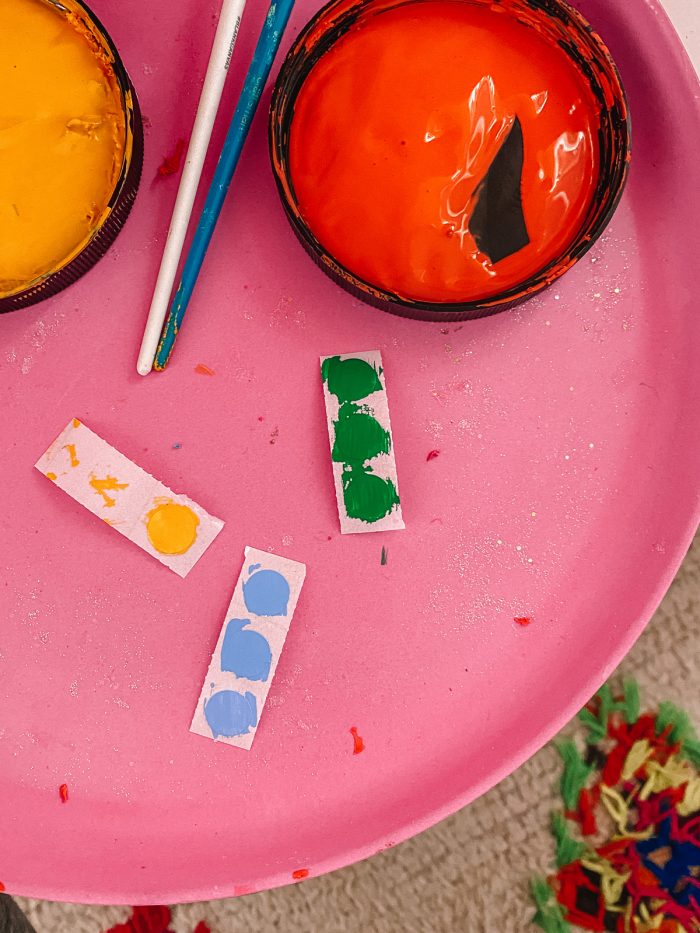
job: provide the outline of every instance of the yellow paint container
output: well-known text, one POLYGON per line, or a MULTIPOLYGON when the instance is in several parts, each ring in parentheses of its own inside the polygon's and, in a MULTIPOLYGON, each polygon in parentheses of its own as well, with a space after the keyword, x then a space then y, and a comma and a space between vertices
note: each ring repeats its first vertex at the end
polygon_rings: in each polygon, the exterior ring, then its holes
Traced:
POLYGON ((143 131, 135 92, 117 52, 102 25, 80 0, 0 0, 0 313, 21 308, 54 294, 82 276, 105 252, 125 222, 136 194, 143 161, 143 131))

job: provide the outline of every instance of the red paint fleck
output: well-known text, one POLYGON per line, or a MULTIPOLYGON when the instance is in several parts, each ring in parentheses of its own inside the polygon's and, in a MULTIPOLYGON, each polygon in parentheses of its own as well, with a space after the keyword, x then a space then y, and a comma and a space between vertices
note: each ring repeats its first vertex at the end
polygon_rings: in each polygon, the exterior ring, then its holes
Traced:
POLYGON ((531 624, 532 620, 530 617, 514 617, 514 622, 521 626, 527 626, 531 624))
POLYGON ((426 461, 430 461, 436 458, 440 455, 440 450, 438 449, 434 449, 430 451, 429 451, 426 458, 426 461))
POLYGON ((234 885, 234 889, 233 892, 235 897, 242 896, 251 894, 256 893, 255 888, 250 886, 244 885, 234 885))
POLYGON ((59 788, 59 795, 62 802, 65 803, 69 800, 69 795, 68 784, 62 783, 59 788))
POLYGON ((200 921, 194 931, 194 933, 211 933, 210 927, 203 921, 200 921))
POLYGON ((357 728, 353 726, 349 731, 353 738, 354 744, 353 751, 353 755, 358 754, 365 750, 365 745, 363 740, 358 734, 357 728))
POLYGON ((179 139, 172 154, 165 157, 158 169, 158 176, 165 177, 176 174, 180 168, 185 147, 185 139, 179 139))
POLYGON ((138 906, 133 908, 132 916, 124 923, 116 925, 106 932, 108 933, 169 933, 169 926, 171 918, 170 908, 166 906, 138 906))
POLYGON ((264 420, 264 416, 260 415, 262 416, 258 416, 258 420, 259 422, 263 422, 264 420))
POLYGON ((202 363, 198 363, 194 369, 195 372, 202 375, 213 376, 216 372, 206 365, 202 363))
POLYGON ((6 890, 5 886, 1 881, 0 883, 0 893, 4 892, 6 890))
POLYGON ((303 868, 302 869, 298 869, 292 872, 292 878, 296 880, 300 880, 309 877, 309 869, 303 868))

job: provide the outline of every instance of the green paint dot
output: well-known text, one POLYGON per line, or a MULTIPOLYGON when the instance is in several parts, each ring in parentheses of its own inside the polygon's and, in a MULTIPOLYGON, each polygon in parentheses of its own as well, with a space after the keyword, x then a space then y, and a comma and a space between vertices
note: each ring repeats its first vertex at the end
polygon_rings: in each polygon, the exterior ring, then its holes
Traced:
POLYGON ((337 356, 328 358, 323 361, 321 369, 323 381, 327 384, 329 392, 337 397, 340 403, 359 400, 383 388, 377 372, 371 365, 362 359, 352 358, 342 360, 337 356))
POLYGON ((361 464, 381 454, 387 454, 391 447, 391 436, 371 414, 360 411, 353 405, 346 405, 341 408, 339 420, 334 423, 335 431, 335 439, 332 452, 332 458, 335 462, 361 464))
POLYGON ((343 474, 343 490, 345 507, 349 517, 359 519, 368 523, 376 522, 387 515, 399 502, 398 493, 391 479, 383 479, 371 473, 361 470, 354 469, 343 474))

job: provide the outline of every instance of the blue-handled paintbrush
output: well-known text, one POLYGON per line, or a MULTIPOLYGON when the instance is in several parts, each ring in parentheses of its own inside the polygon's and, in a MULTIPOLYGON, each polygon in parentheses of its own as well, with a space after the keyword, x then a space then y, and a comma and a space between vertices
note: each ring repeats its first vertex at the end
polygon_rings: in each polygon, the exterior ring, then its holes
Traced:
POLYGON ((193 291, 252 121, 295 0, 273 0, 268 11, 238 103, 227 134, 203 210, 188 253, 178 288, 171 304, 152 367, 157 370, 164 369, 171 355, 176 337, 193 291))

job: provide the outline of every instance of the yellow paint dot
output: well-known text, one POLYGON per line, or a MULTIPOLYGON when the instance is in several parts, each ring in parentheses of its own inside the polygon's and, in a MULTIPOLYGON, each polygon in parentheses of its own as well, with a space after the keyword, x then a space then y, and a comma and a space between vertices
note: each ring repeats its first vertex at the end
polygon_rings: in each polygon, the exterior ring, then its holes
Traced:
POLYGON ((73 418, 72 420, 72 424, 74 428, 78 428, 81 424, 81 423, 78 418, 73 418))
POLYGON ((173 502, 164 502, 149 512, 146 521, 148 537, 152 545, 159 553, 172 555, 183 554, 190 548, 197 538, 197 528, 199 524, 199 518, 192 509, 187 506, 173 502))
POLYGON ((56 473, 51 472, 46 473, 46 477, 52 481, 56 481, 57 477, 56 473))

